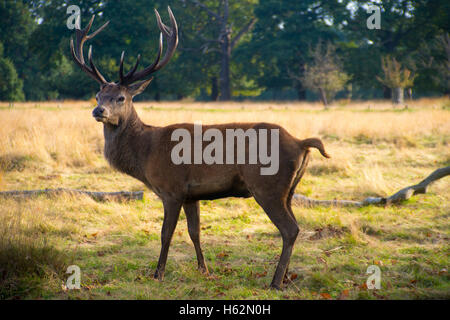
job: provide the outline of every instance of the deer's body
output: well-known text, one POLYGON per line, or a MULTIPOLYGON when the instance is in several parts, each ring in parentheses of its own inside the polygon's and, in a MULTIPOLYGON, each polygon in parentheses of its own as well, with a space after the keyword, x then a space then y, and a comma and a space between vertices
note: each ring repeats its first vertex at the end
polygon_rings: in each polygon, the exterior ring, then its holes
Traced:
MULTIPOLYGON (((162 127, 155 127, 144 124, 138 116, 132 102, 132 98, 144 90, 151 79, 132 84, 161 68, 169 61, 176 47, 177 41, 177 28, 175 19, 169 9, 173 29, 163 25, 157 13, 158 24, 163 34, 168 37, 169 45, 163 60, 159 61, 162 50, 162 39, 156 63, 136 73, 137 65, 127 74, 123 76, 123 55, 120 63, 120 83, 108 83, 93 65, 90 49, 89 56, 90 68, 84 63, 82 45, 85 40, 93 37, 98 31, 91 35, 86 35, 93 21, 83 30, 77 30, 77 49, 71 42, 72 54, 76 62, 90 76, 101 84, 101 89, 97 96, 98 105, 93 112, 93 117, 104 125, 105 148, 104 153, 106 158, 113 167, 141 181, 161 198, 164 208, 164 218, 161 235, 162 246, 155 277, 162 280, 170 244, 182 206, 186 215, 189 233, 196 251, 199 269, 207 273, 207 269, 200 245, 200 221, 199 200, 210 200, 227 197, 253 197, 264 210, 280 232, 283 240, 283 247, 279 262, 271 284, 273 288, 280 288, 287 271, 292 249, 299 230, 296 220, 291 208, 291 201, 296 187, 305 172, 309 157, 309 147, 317 148, 323 156, 328 157, 320 140, 315 138, 300 140, 292 136, 284 129, 278 125, 266 123, 233 123, 205 126, 204 131, 213 128, 219 130, 225 137, 227 129, 278 130, 279 136, 278 152, 279 156, 278 171, 271 175, 261 175, 261 163, 253 164, 185 164, 174 164, 171 153, 177 142, 172 140, 172 135, 175 129, 186 129, 194 138, 194 124, 183 123, 162 127)), ((246 145, 246 158, 250 151, 246 145)))
MULTIPOLYGON (((217 164, 205 165, 184 164, 174 165, 171 158, 171 151, 177 142, 171 140, 172 132, 177 129, 183 128, 189 131, 193 137, 194 125, 188 123, 176 124, 165 127, 156 127, 143 124, 133 108, 132 117, 117 126, 104 124, 105 146, 105 157, 113 167, 141 181, 160 197, 170 197, 180 201, 209 200, 227 197, 252 197, 252 191, 264 184, 271 184, 270 188, 279 181, 292 181, 300 166, 300 162, 307 150, 302 146, 301 141, 293 137, 281 127, 273 124, 263 123, 232 123, 207 126, 203 126, 204 131, 210 128, 219 129, 225 137, 225 129, 278 129, 280 133, 280 150, 282 166, 276 175, 259 175, 260 164, 255 165, 247 164, 217 164)), ((291 185, 287 185, 284 191, 287 195, 291 185)))

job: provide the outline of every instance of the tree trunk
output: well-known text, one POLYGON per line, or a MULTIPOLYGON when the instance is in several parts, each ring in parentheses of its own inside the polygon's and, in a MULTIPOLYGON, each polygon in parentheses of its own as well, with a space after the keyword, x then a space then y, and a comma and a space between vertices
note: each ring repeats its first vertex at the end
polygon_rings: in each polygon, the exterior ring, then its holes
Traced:
POLYGON ((403 104, 404 102, 404 89, 402 88, 394 88, 393 91, 392 99, 394 104, 403 104))
POLYGON ((299 53, 297 58, 299 65, 297 69, 296 70, 296 74, 291 74, 291 73, 288 67, 288 73, 293 80, 293 83, 295 87, 297 95, 298 100, 301 101, 305 101, 306 99, 306 90, 302 83, 300 79, 304 75, 305 69, 305 64, 300 54, 299 53))
POLYGON ((153 82, 153 87, 156 91, 155 93, 154 100, 159 102, 161 97, 160 96, 160 92, 157 80, 155 79, 153 82))
POLYGON ((210 97, 212 101, 217 101, 218 99, 219 94, 218 85, 218 81, 217 77, 212 77, 211 82, 211 95, 210 97))
POLYGON ((300 81, 296 81, 296 86, 297 96, 299 101, 305 101, 306 99, 306 91, 304 87, 303 86, 300 81))
POLYGON ((230 65, 231 53, 229 40, 229 34, 226 34, 222 39, 221 50, 222 48, 222 56, 220 76, 220 101, 227 101, 231 99, 230 78, 230 65))
POLYGON ((390 100, 392 97, 392 92, 390 88, 386 86, 384 86, 383 89, 383 95, 384 99, 386 99, 390 100))
MULTIPOLYGON (((219 88, 220 86, 219 100, 224 101, 231 100, 232 95, 231 91, 230 70, 231 52, 243 35, 253 28, 256 22, 255 18, 250 19, 247 24, 245 24, 233 38, 231 37, 232 31, 232 27, 228 24, 229 20, 229 0, 223 0, 219 1, 222 7, 216 11, 211 9, 206 5, 196 0, 189 0, 197 6, 207 11, 208 15, 213 18, 213 19, 220 28, 219 36, 217 40, 206 40, 209 42, 218 42, 220 46, 221 63, 219 79, 219 88)), ((216 94, 214 89, 217 87, 213 78, 213 83, 211 96, 212 100, 216 100, 216 94)))
POLYGON ((413 99, 412 88, 407 88, 406 91, 406 95, 408 100, 412 100, 413 99))
POLYGON ((319 90, 320 98, 322 102, 324 105, 325 109, 328 109, 328 101, 327 99, 325 90, 321 88, 319 88, 319 90))
MULTIPOLYGON (((207 12, 209 16, 213 18, 220 30, 219 36, 217 40, 206 40, 209 42, 218 42, 220 45, 220 50, 221 61, 220 65, 219 86, 220 87, 219 100, 224 101, 231 100, 232 95, 231 91, 230 70, 231 52, 243 35, 253 28, 256 22, 256 18, 251 18, 239 31, 233 38, 231 37, 232 31, 232 26, 228 24, 229 20, 229 0, 221 0, 219 1, 222 7, 216 11, 211 9, 206 5, 196 0, 189 0, 207 12)), ((216 80, 212 79, 213 80, 211 97, 213 101, 217 99, 215 88, 217 89, 216 80)))
POLYGON ((224 0, 224 11, 221 29, 221 37, 220 35, 222 57, 221 58, 220 83, 220 101, 227 101, 231 99, 230 76, 231 45, 231 29, 228 25, 229 8, 228 4, 228 0, 224 0))

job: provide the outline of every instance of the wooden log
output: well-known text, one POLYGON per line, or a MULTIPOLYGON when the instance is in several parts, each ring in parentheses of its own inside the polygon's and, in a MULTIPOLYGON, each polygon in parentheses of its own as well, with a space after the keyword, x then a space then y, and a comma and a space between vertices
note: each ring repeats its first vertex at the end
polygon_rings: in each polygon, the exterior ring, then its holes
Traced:
POLYGON ((446 176, 450 175, 450 166, 442 168, 436 170, 418 184, 404 188, 389 197, 369 197, 361 201, 341 200, 318 200, 310 198, 300 194, 295 194, 293 198, 294 204, 311 207, 315 206, 354 207, 361 207, 371 205, 384 205, 398 203, 404 201, 417 194, 425 194, 429 186, 434 182, 446 176))
POLYGON ((450 166, 442 168, 436 170, 426 178, 419 183, 415 185, 405 188, 399 191, 386 199, 387 204, 400 202, 408 199, 412 196, 418 194, 425 194, 430 184, 450 174, 450 166))
MULTIPOLYGON (((310 198, 300 194, 294 194, 293 200, 295 205, 310 206, 324 206, 361 207, 371 205, 382 205, 398 203, 408 199, 413 195, 426 193, 429 186, 434 182, 446 176, 450 175, 450 166, 436 170, 426 178, 419 183, 415 185, 404 188, 387 198, 381 197, 369 197, 361 201, 343 200, 318 200, 310 198)), ((118 201, 143 200, 143 191, 129 192, 125 191, 113 192, 96 192, 72 189, 58 188, 56 189, 26 190, 16 190, 0 192, 0 197, 30 197, 43 194, 54 195, 65 193, 75 195, 86 195, 96 200, 101 201, 113 200, 118 201)))
POLYGON ((80 190, 72 189, 58 188, 56 189, 27 190, 18 190, 6 191, 0 192, 0 197, 31 197, 39 195, 44 194, 55 196, 62 194, 79 195, 86 195, 98 201, 105 201, 109 200, 116 201, 143 200, 143 191, 129 192, 125 191, 113 192, 97 192, 80 190))

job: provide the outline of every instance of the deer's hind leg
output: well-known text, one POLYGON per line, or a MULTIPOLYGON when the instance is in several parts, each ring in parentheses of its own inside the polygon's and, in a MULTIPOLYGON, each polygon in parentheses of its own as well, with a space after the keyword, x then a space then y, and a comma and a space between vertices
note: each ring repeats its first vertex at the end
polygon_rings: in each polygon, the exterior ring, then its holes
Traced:
POLYGON ((198 269, 203 273, 208 274, 208 269, 206 265, 205 261, 200 244, 200 218, 199 201, 195 201, 191 202, 186 202, 182 205, 185 212, 187 221, 189 235, 194 245, 196 253, 198 264, 198 269))
POLYGON ((280 289, 288 267, 294 244, 296 240, 299 231, 298 224, 288 208, 286 203, 283 201, 281 197, 276 200, 273 198, 263 198, 255 197, 255 200, 259 203, 271 220, 279 230, 281 234, 283 243, 281 255, 274 275, 271 284, 271 288, 280 289))
MULTIPOLYGON (((306 150, 303 156, 300 166, 297 171, 291 187, 289 191, 288 197, 286 202, 286 206, 292 218, 296 221, 295 215, 294 214, 292 210, 292 199, 295 193, 295 190, 298 184, 302 178, 306 170, 309 161, 309 157, 310 153, 309 150, 306 150)), ((289 263, 288 265, 285 272, 284 279, 287 279, 288 275, 289 263)))

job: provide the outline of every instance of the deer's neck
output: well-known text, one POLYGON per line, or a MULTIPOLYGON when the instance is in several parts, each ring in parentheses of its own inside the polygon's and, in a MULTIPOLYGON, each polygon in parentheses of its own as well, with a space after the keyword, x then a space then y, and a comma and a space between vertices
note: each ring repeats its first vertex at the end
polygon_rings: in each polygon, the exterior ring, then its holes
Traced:
POLYGON ((143 169, 143 164, 151 149, 150 143, 151 139, 146 142, 144 137, 152 133, 150 129, 139 118, 133 106, 132 111, 126 119, 121 119, 118 126, 108 124, 104 124, 104 130, 105 144, 104 153, 105 157, 112 166, 122 172, 132 176, 142 181, 145 180, 143 169))

